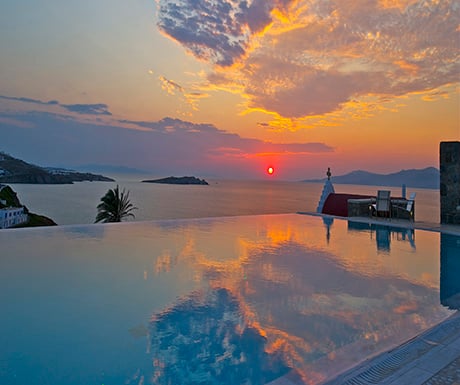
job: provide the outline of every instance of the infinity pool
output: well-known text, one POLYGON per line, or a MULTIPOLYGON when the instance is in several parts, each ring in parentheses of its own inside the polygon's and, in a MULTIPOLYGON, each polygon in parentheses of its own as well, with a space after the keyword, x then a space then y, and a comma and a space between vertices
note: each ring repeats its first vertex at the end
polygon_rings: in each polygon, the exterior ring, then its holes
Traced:
POLYGON ((460 237, 440 233, 371 225, 304 215, 275 215, 126 223, 113 225, 64 226, 51 228, 0 230, 0 384, 19 384, 99 385, 124 384, 233 384, 266 384, 284 375, 295 383, 318 384, 366 358, 403 342, 449 316, 457 306, 460 289, 458 280, 460 247, 460 237))

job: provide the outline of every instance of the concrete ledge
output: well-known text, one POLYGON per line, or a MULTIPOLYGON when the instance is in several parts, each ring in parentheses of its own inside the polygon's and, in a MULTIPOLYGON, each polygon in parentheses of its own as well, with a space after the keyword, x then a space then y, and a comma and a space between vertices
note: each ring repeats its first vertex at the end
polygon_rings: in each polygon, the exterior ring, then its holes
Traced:
POLYGON ((442 370, 448 371, 450 365, 454 365, 456 370, 460 361, 460 312, 456 313, 445 321, 395 349, 384 353, 360 364, 354 368, 323 384, 326 385, 361 385, 370 384, 393 385, 401 384, 420 385, 430 380, 434 383, 445 383, 437 381, 436 376, 442 376, 442 370))

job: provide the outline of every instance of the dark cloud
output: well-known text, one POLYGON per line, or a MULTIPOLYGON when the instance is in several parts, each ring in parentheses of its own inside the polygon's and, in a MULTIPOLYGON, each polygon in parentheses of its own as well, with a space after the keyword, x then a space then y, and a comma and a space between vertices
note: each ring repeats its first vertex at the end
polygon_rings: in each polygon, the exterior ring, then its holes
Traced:
POLYGON ((27 103, 31 103, 44 106, 48 106, 52 105, 59 106, 69 111, 79 113, 77 114, 100 115, 112 115, 108 109, 108 106, 105 104, 61 104, 58 100, 45 101, 24 97, 13 97, 2 95, 0 95, 0 99, 27 103))
POLYGON ((196 124, 177 119, 167 118, 155 122, 126 120, 115 121, 111 124, 93 124, 73 116, 34 111, 30 112, 2 113, 4 119, 0 120, 1 149, 46 165, 56 165, 76 167, 80 164, 108 164, 147 170, 160 173, 175 174, 225 175, 229 177, 254 177, 253 171, 254 159, 267 154, 275 154, 280 157, 287 156, 303 156, 311 154, 331 153, 334 149, 323 143, 292 143, 284 144, 267 142, 255 139, 247 138, 221 130, 210 124, 196 124))
POLYGON ((271 1, 263 0, 254 0, 249 7, 245 2, 241 2, 240 6, 242 7, 241 19, 248 26, 252 33, 261 32, 265 27, 271 23, 272 19, 270 13, 274 6, 271 1))
POLYGON ((69 105, 61 105, 61 106, 69 111, 74 112, 81 114, 98 115, 113 115, 108 110, 108 106, 105 104, 71 104, 69 105))
POLYGON ((170 132, 173 127, 174 131, 183 132, 202 133, 225 133, 225 131, 217 129, 214 125, 210 124, 199 124, 187 122, 180 119, 176 119, 168 117, 164 118, 159 121, 145 121, 123 120, 117 121, 124 124, 129 124, 143 128, 147 128, 153 131, 162 132, 170 132))
POLYGON ((237 19, 237 13, 241 10, 228 1, 198 0, 183 0, 174 2, 168 1, 160 1, 158 26, 165 33, 182 44, 198 58, 212 61, 220 65, 231 65, 235 58, 241 57, 244 53, 247 42, 242 28, 237 19))
POLYGON ((272 22, 271 11, 278 5, 284 6, 293 1, 273 1, 263 0, 243 1, 221 0, 181 0, 177 1, 165 0, 159 0, 159 17, 158 26, 164 33, 180 43, 197 57, 224 66, 230 66, 237 60, 245 55, 252 34, 259 32, 272 22))
POLYGON ((0 99, 8 100, 13 101, 18 101, 22 102, 31 103, 42 105, 58 105, 59 103, 58 101, 54 100, 49 101, 45 102, 40 100, 30 98, 20 97, 12 97, 1 95, 0 94, 0 99))

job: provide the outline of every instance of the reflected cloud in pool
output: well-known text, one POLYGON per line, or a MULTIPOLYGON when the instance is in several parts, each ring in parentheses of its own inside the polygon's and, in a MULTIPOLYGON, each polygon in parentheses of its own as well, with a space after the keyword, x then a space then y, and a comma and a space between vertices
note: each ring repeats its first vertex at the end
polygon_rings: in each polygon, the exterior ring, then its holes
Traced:
POLYGON ((150 338, 154 367, 153 382, 157 384, 219 384, 223 385, 244 384, 265 384, 287 373, 290 369, 284 361, 280 351, 266 351, 267 338, 258 326, 246 318, 240 300, 227 289, 221 288, 206 291, 194 292, 184 298, 179 299, 173 306, 154 316, 150 323, 150 338))

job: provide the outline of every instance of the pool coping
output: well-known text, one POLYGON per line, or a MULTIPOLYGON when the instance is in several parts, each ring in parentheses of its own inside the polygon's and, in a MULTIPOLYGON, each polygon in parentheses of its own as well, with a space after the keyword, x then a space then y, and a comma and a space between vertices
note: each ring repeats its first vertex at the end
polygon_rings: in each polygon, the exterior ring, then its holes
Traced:
POLYGON ((395 348, 364 361, 334 378, 324 381, 323 385, 359 385, 370 384, 393 385, 426 385, 443 383, 447 384, 459 379, 458 374, 460 367, 460 312, 457 311, 445 320, 395 348), (453 372, 456 377, 451 377, 453 372))
MULTIPOLYGON (((425 385, 458 384, 460 369, 460 312, 458 311, 445 320, 398 346, 376 355, 368 358, 334 377, 326 379, 316 385, 425 385)), ((265 385, 306 385, 294 371, 265 385)))

